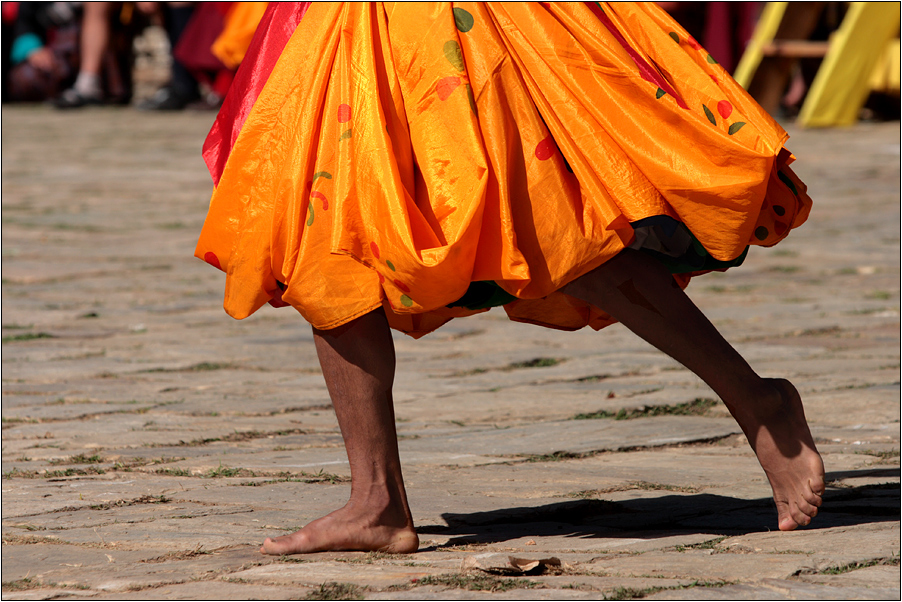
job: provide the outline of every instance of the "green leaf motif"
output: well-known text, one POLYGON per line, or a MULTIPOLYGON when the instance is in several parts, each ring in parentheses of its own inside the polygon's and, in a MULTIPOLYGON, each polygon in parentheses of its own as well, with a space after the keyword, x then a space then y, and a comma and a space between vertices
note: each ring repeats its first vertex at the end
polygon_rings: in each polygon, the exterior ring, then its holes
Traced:
POLYGON ((443 50, 445 58, 459 71, 464 71, 465 66, 462 51, 457 41, 453 40, 449 40, 443 45, 443 50))
POLYGON ((678 34, 675 32, 670 32, 668 35, 677 43, 679 44, 680 40, 678 34))
POLYGON ((350 139, 352 136, 352 131, 353 130, 349 129, 344 132, 343 132, 339 138, 339 141, 342 141, 346 139, 350 139))
POLYGON ((739 131, 746 123, 744 122, 736 122, 732 124, 731 124, 728 130, 729 135, 732 135, 739 131))
POLYGON ((410 297, 406 295, 401 295, 400 300, 403 306, 407 307, 411 307, 413 305, 413 301, 410 297))
POLYGON ((711 64, 718 64, 718 62, 714 58, 712 55, 708 54, 707 58, 707 62, 711 64))
POLYGON ((706 115, 706 116, 711 123, 716 126, 717 124, 716 120, 713 114, 707 106, 703 104, 703 108, 706 115))
POLYGON ((312 203, 308 205, 309 216, 306 222, 307 227, 308 226, 312 226, 312 225, 314 221, 314 211, 312 203))
POLYGON ((461 8, 454 8, 453 12, 456 26, 459 31, 465 33, 471 30, 474 25, 474 19, 471 13, 461 8))
POLYGON ((474 115, 478 115, 478 112, 475 99, 472 88, 470 84, 466 84, 465 86, 470 107, 474 115))
POLYGON ((324 171, 319 171, 321 172, 316 172, 313 177, 312 181, 316 181, 319 177, 323 177, 327 179, 332 179, 332 174, 328 172, 324 171))
POLYGON ((659 99, 663 97, 666 93, 662 88, 658 88, 656 92, 656 99, 659 99))
POLYGON ((387 267, 393 271, 396 271, 396 269, 392 262, 390 260, 386 260, 385 264, 386 262, 387 267))

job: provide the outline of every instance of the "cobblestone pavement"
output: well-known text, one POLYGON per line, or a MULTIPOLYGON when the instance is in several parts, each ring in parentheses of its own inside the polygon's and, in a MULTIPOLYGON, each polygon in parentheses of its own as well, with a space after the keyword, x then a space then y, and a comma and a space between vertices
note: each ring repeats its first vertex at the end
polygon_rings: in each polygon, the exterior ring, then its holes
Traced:
POLYGON ((412 556, 337 552, 272 559, 256 551, 265 536, 288 532, 341 505, 349 492, 347 462, 307 327, 293 310, 266 308, 243 322, 221 312, 222 274, 191 257, 212 188, 199 154, 212 113, 153 115, 126 109, 57 113, 42 107, 2 108, 2 515, 4 599, 362 598, 373 599, 876 599, 899 598, 900 275, 899 124, 862 124, 849 130, 795 131, 790 145, 817 204, 808 223, 775 249, 754 248, 743 268, 695 280, 689 294, 764 375, 789 377, 798 385, 829 473, 825 505, 812 527, 780 534, 765 478, 726 409, 698 379, 621 328, 564 333, 508 322, 500 310, 454 322, 418 342, 397 335, 399 366, 396 389, 401 451, 422 548, 412 556))

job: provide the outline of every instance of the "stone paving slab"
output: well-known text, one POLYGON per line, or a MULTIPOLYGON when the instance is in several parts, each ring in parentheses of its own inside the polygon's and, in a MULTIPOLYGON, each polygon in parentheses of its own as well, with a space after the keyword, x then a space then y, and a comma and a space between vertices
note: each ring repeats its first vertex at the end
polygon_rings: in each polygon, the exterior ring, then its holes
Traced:
POLYGON ((233 321, 221 312, 223 276, 191 256, 212 188, 198 151, 212 114, 147 115, 109 108, 64 114, 41 107, 4 107, 2 168, 2 471, 3 599, 281 599, 342 594, 373 599, 481 599, 899 599, 900 229, 898 124, 862 124, 847 130, 791 132, 797 170, 816 202, 808 223, 774 249, 753 249, 742 268, 694 280, 688 293, 763 375, 791 378, 799 387, 829 474, 824 508, 811 527, 787 534, 777 532, 766 479, 722 403, 679 416, 695 400, 715 397, 697 378, 620 327, 565 333, 512 323, 498 310, 454 322, 418 341, 397 334, 396 409, 405 473, 422 549, 414 555, 334 553, 276 559, 257 553, 262 538, 293 530, 345 503, 349 490, 346 459, 307 325, 290 309, 265 308, 245 321, 233 321), (507 558, 560 559, 563 568, 532 574, 510 573, 507 558), (574 419, 593 412, 629 418, 574 419))
MULTIPOLYGON (((718 588, 693 588, 692 593, 693 599, 702 600, 879 600, 899 599, 899 588, 863 587, 833 587, 821 585, 804 584, 797 581, 769 579, 750 585, 729 585, 718 588)), ((686 599, 685 592, 675 591, 668 591, 646 596, 650 600, 663 600, 686 599)))
POLYGON ((61 596, 57 599, 125 600, 189 599, 200 600, 301 600, 314 590, 296 586, 289 587, 265 585, 257 583, 251 584, 227 581, 228 577, 211 580, 170 584, 156 588, 138 591, 90 592, 90 596, 76 597, 61 596))
POLYGON ((851 572, 832 575, 799 575, 802 581, 823 585, 827 585, 836 587, 877 588, 884 590, 899 590, 899 574, 895 567, 889 566, 871 566, 869 567, 861 568, 851 572))

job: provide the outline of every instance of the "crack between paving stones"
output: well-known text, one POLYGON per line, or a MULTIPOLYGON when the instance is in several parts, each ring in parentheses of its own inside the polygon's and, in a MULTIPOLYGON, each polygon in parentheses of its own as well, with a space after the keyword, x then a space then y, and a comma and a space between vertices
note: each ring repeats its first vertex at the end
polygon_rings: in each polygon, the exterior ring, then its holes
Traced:
MULTIPOLYGON (((509 461, 478 464, 473 466, 513 465, 531 462, 549 462, 587 458, 607 453, 619 453, 698 446, 709 445, 734 436, 739 433, 735 432, 729 434, 694 440, 674 443, 667 443, 655 445, 646 445, 628 446, 613 448, 605 448, 583 452, 576 452, 556 451, 549 454, 535 455, 518 455, 509 461)), ((447 465, 448 469, 454 465, 447 465)), ((511 457, 503 455, 498 457, 511 457)))
POLYGON ((800 569, 791 574, 791 576, 814 575, 832 575, 841 574, 875 566, 900 566, 900 557, 890 557, 881 557, 849 563, 842 565, 828 567, 823 569, 805 568, 800 569))

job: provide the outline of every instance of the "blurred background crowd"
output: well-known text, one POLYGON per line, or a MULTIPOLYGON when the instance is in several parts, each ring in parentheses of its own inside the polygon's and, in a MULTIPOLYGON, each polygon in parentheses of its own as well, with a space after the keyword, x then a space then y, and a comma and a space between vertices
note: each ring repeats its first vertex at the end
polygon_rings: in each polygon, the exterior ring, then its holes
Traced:
MULTIPOLYGON (((60 109, 76 109, 92 105, 130 105, 146 111, 215 110, 220 106, 267 6, 266 2, 2 2, 2 102, 48 102, 60 109)), ((790 119, 798 114, 833 41, 854 8, 882 3, 806 2, 659 2, 679 23, 774 116, 790 119), (774 44, 780 38, 802 44, 774 44)), ((840 85, 866 87, 853 111, 855 117, 899 119, 898 24, 889 36, 896 45, 871 38, 868 50, 861 38, 850 42, 852 50, 835 51, 845 63, 832 79, 840 85), (854 84, 844 72, 867 70, 862 83, 854 84), (866 68, 860 59, 867 53, 866 68)), ((866 28, 887 16, 875 14, 854 19, 866 28)), ((826 94, 836 96, 828 87, 826 94)))
POLYGON ((91 105, 133 105, 140 110, 172 111, 186 109, 217 109, 225 95, 268 3, 242 2, 2 2, 3 102, 50 102, 59 109, 75 109, 91 105), (152 91, 141 90, 141 70, 161 66, 166 70, 162 86, 152 91))

